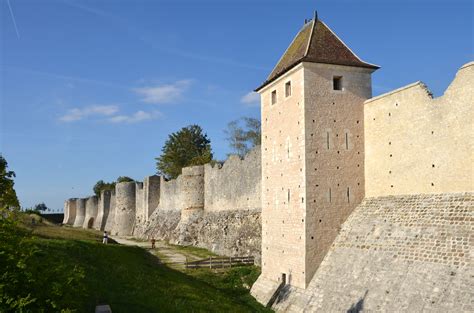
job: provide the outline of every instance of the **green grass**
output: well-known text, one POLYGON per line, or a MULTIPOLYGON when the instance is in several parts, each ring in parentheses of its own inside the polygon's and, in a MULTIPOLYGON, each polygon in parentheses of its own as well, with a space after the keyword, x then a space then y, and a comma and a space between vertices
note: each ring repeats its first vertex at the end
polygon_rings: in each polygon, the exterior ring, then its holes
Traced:
MULTIPOLYGON (((25 225, 35 235, 25 240, 36 250, 28 260, 29 272, 34 273, 35 291, 46 295, 58 289, 55 312, 67 308, 81 312, 93 312, 96 304, 109 304, 114 313, 128 312, 271 312, 259 304, 249 295, 248 288, 258 276, 258 267, 235 268, 219 272, 203 269, 181 272, 159 264, 158 259, 143 248, 118 245, 104 245, 100 243, 101 233, 67 227, 59 227, 42 223, 36 226, 25 225), (68 277, 69 273, 74 273, 74 277, 68 277)), ((185 248, 186 251, 199 251, 200 255, 205 255, 203 249, 185 248)))

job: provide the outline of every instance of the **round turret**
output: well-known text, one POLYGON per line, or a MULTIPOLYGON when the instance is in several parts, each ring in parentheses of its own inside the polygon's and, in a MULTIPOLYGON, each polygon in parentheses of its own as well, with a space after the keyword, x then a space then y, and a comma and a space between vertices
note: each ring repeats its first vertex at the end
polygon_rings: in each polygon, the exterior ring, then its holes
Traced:
POLYGON ((86 199, 86 212, 84 221, 83 226, 83 228, 88 229, 93 227, 94 221, 97 216, 98 208, 98 200, 97 196, 92 196, 86 199))
POLYGON ((105 224, 109 213, 110 207, 111 190, 103 190, 98 200, 98 209, 97 216, 94 222, 93 228, 96 229, 100 230, 104 230, 105 224))
POLYGON ((186 210, 204 209, 204 166, 194 166, 192 167, 187 167, 182 169, 182 175, 180 176, 181 182, 180 186, 181 188, 181 209, 186 210))
POLYGON ((123 182, 116 184, 115 207, 115 220, 113 229, 112 233, 116 235, 132 235, 135 220, 136 210, 136 182, 123 182))
POLYGON ((76 227, 82 227, 84 222, 85 217, 86 205, 86 201, 87 199, 82 198, 76 200, 76 215, 73 226, 76 227))
POLYGON ((77 199, 75 198, 71 198, 66 201, 67 213, 67 218, 65 215, 65 223, 69 225, 73 225, 76 217, 76 203, 77 199))

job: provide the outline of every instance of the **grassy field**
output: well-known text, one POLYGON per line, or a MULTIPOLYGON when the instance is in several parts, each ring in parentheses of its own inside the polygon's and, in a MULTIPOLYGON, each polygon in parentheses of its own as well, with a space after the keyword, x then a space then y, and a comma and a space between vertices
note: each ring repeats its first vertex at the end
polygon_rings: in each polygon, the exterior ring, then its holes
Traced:
MULTIPOLYGON (((127 312, 270 312, 251 297, 247 289, 259 275, 259 267, 241 267, 218 272, 205 269, 183 272, 177 271, 159 263, 157 258, 141 248, 114 244, 102 246, 100 232, 55 226, 47 223, 41 223, 31 226, 28 217, 23 225, 33 236, 26 240, 37 250, 27 261, 35 269, 29 271, 38 276, 35 283, 50 288, 56 284, 63 294, 56 301, 56 311, 66 308, 80 312, 93 312, 96 304, 110 304, 114 313, 127 312), (64 293, 64 287, 59 284, 67 284, 68 287, 64 293), (72 277, 64 273, 73 273, 72 277)), ((42 291, 39 286, 36 290, 40 295, 42 291)), ((199 254, 204 256, 206 252, 200 250, 199 254)))

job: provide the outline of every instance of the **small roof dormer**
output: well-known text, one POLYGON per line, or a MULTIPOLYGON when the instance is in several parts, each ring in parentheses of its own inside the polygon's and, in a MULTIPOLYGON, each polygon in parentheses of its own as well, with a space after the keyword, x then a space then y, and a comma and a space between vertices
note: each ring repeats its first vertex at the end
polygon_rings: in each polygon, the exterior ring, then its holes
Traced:
POLYGON ((303 27, 295 37, 266 80, 262 85, 258 87, 255 91, 259 91, 268 84, 276 79, 301 62, 306 62, 330 64, 350 66, 367 68, 375 70, 379 68, 379 66, 362 61, 322 20, 318 20, 316 12, 313 20, 306 21, 303 27))

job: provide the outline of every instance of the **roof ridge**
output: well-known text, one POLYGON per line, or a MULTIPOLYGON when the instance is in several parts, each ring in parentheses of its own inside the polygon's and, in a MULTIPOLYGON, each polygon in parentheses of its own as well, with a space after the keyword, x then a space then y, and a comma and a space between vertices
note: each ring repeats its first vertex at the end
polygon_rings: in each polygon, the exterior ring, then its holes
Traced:
POLYGON ((312 40, 316 25, 318 20, 317 11, 314 12, 314 17, 312 23, 312 27, 311 31, 307 45, 305 52, 303 56, 303 58, 304 58, 308 55, 312 40))
MULTIPOLYGON (((268 76, 266 80, 267 81, 269 80, 273 73, 280 63, 287 53, 290 48, 291 48, 293 44, 301 33, 303 32, 309 23, 307 23, 303 25, 303 26, 293 39, 290 44, 285 50, 284 52, 279 59, 268 76)), ((280 73, 276 73, 277 75, 280 73)), ((308 46, 309 48, 309 43, 308 46)))
POLYGON ((339 40, 359 61, 363 63, 365 63, 379 68, 381 67, 377 65, 372 63, 367 62, 363 60, 347 45, 332 29, 325 23, 321 20, 320 22, 339 40))
POLYGON ((323 21, 319 20, 315 11, 314 19, 307 22, 306 20, 303 26, 293 39, 262 85, 256 88, 255 91, 259 91, 265 86, 276 79, 301 62, 307 62, 367 68, 375 70, 380 67, 364 61, 353 52, 323 21))

